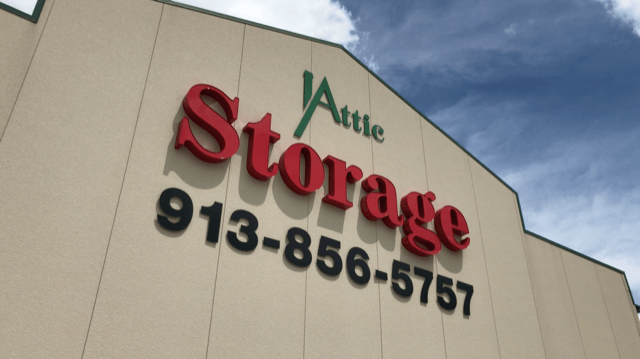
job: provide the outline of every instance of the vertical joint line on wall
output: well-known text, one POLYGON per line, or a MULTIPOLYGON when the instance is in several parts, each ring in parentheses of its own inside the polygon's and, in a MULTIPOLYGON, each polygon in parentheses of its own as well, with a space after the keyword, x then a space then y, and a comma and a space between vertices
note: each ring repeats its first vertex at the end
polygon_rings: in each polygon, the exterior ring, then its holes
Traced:
POLYGON ((575 322, 578 329, 579 334, 582 347, 585 358, 587 357, 585 348, 584 347, 584 342, 582 337, 582 333, 580 329, 580 326, 577 320, 577 315, 575 311, 575 306, 572 293, 571 292, 571 287, 569 286, 568 279, 564 262, 564 259, 562 254, 562 250, 559 249, 561 262, 562 264, 564 274, 571 301, 574 317, 575 322))
MULTIPOLYGON (((426 156, 425 152, 424 139, 422 117, 418 113, 418 121, 420 129, 421 137, 421 142, 423 158, 425 180, 427 187, 427 191, 431 190, 430 189, 428 181, 428 174, 426 156)), ((441 317, 441 326, 443 335, 444 349, 445 357, 447 357, 447 352, 446 337, 444 321, 444 315, 443 311, 440 311, 441 317)), ((438 262, 433 255, 434 266, 434 270, 436 275, 438 274, 438 262)))
MULTIPOLYGON (((217 245, 218 249, 218 255, 216 265, 216 270, 214 278, 214 284, 212 296, 212 301, 210 315, 210 322, 207 339, 207 343, 205 355, 205 359, 208 358, 213 318, 213 311, 215 300, 215 296, 217 285, 217 281, 220 259, 222 248, 221 240, 217 245)), ((239 72, 238 77, 238 84, 236 93, 236 97, 239 98, 240 85, 241 81, 242 66, 246 31, 247 24, 243 24, 243 37, 242 39, 239 72)), ((227 197, 229 189, 229 178, 231 170, 232 161, 229 161, 229 166, 227 172, 227 179, 224 202, 222 203, 227 203, 227 197)), ((225 204, 222 211, 222 219, 226 218, 226 211, 227 207, 225 204)), ((218 238, 221 238, 224 225, 223 223, 219 229, 218 238)), ((235 129, 237 122, 234 122, 232 125, 235 129)))
POLYGON ((520 216, 521 237, 525 259, 527 266, 527 270, 530 281, 531 294, 533 298, 537 321, 544 352, 547 358, 547 351, 545 345, 544 338, 541 327, 540 322, 540 318, 537 305, 536 297, 533 288, 533 282, 531 276, 531 271, 529 263, 529 259, 527 255, 527 249, 525 244, 525 240, 524 225, 521 209, 519 205, 519 201, 517 193, 514 192, 513 200, 515 209, 519 212, 520 216))
MULTIPOLYGON (((494 328, 496 336, 496 340, 498 349, 498 353, 499 359, 501 356, 498 331, 497 330, 497 322, 495 318, 495 310, 493 300, 492 298, 491 283, 488 271, 487 263, 483 240, 481 243, 484 261, 485 263, 485 269, 487 278, 487 282, 489 291, 489 298, 491 305, 492 313, 494 321, 494 328)), ((473 171, 471 167, 471 157, 467 155, 468 164, 471 178, 473 195, 474 203, 475 208, 478 215, 478 224, 481 238, 484 238, 482 231, 482 225, 479 216, 479 212, 477 202, 477 197, 475 189, 473 175, 473 171)))
POLYGON ((616 344, 616 349, 618 353, 619 358, 621 358, 621 356, 618 343, 617 342, 616 335, 611 322, 611 318, 608 309, 608 307, 606 299, 604 296, 604 292, 601 285, 600 279, 597 268, 595 263, 593 263, 594 269, 596 273, 596 278, 598 282, 598 286, 599 286, 603 301, 605 305, 604 304, 606 313, 607 311, 607 316, 611 329, 615 344, 616 344))
MULTIPOLYGON (((381 358, 384 358, 383 346, 382 329, 382 313, 380 290, 380 283, 378 283, 378 289, 379 311, 380 337, 380 350, 381 358)), ((370 79, 371 75, 368 71, 367 74, 368 91, 369 99, 369 112, 373 118, 371 98, 371 90, 370 79)), ((378 223, 375 224, 375 229, 376 259, 377 268, 380 268, 379 261, 379 252, 378 247, 379 245, 377 235, 377 231, 378 223)), ((370 137, 371 152, 372 172, 375 173, 373 140, 370 137)))
MULTIPOLYGON (((304 311, 303 322, 303 340, 302 347, 303 359, 306 354, 306 327, 307 305, 307 294, 308 286, 307 288, 308 280, 308 267, 305 271, 304 311)), ((309 231, 309 216, 311 212, 311 199, 309 195, 307 198, 307 227, 306 229, 308 234, 309 231)), ((312 73, 314 72, 313 65, 313 42, 309 40, 310 48, 310 68, 312 73)), ((309 126, 308 132, 309 138, 308 143, 311 147, 311 140, 312 126, 309 126)))
POLYGON ((422 150, 424 166, 425 174, 425 179, 427 186, 427 190, 429 190, 428 175, 427 164, 425 151, 423 129, 422 130, 423 125, 421 116, 418 114, 420 130, 421 134, 421 140, 422 146, 423 152, 422 150))
POLYGON ((162 5, 155 37, 148 68, 143 89, 138 112, 135 123, 127 158, 125 165, 123 176, 113 218, 109 237, 106 248, 102 267, 99 279, 93 306, 83 348, 82 355, 83 358, 88 341, 89 334, 98 298, 107 258, 110 245, 117 216, 119 206, 126 177, 127 170, 130 159, 136 132, 146 91, 147 84, 151 68, 161 22, 165 5, 163 3, 162 5))
POLYGON ((9 114, 7 118, 7 121, 4 127, 0 133, 0 142, 1 142, 8 126, 23 88, 25 82, 31 66, 35 57, 37 51, 39 47, 39 44, 45 31, 47 23, 52 11, 55 4, 55 0, 53 0, 51 7, 48 13, 43 26, 41 32, 30 60, 26 71, 25 72, 24 76, 13 105, 9 114))

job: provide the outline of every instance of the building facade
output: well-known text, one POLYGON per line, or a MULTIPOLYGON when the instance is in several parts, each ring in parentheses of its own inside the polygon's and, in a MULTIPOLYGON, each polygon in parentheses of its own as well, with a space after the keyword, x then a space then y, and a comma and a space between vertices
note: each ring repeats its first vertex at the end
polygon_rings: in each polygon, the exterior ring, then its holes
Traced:
POLYGON ((137 0, 45 0, 36 22, 0 10, 0 269, 0 357, 7 358, 497 358, 640 358, 640 325, 625 273, 525 230, 516 192, 338 45, 191 8, 169 1, 137 0))

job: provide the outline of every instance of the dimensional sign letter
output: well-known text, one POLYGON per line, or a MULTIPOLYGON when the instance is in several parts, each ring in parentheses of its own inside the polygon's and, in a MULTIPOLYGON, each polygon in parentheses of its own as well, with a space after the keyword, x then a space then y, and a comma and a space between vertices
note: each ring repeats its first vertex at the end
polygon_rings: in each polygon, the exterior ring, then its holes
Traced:
POLYGON ((317 153, 309 146, 301 143, 297 143, 289 147, 281 156, 279 163, 280 173, 286 185, 294 192, 300 195, 307 195, 315 191, 321 187, 324 181, 324 167, 322 161, 317 153), (300 170, 302 157, 305 161, 305 179, 303 184, 301 181, 300 170))
POLYGON ((331 156, 327 156, 323 161, 328 166, 329 172, 329 193, 321 200, 324 202, 346 210, 354 205, 352 202, 348 201, 347 196, 347 182, 354 183, 362 179, 363 173, 361 169, 356 166, 346 166, 346 162, 331 156))
POLYGON ((271 114, 267 113, 260 122, 254 123, 249 123, 244 127, 243 131, 249 134, 247 165, 247 169, 250 175, 259 180, 264 181, 274 176, 278 170, 278 164, 274 163, 269 166, 269 152, 270 144, 276 143, 280 138, 280 134, 271 131, 271 114))
POLYGON ((296 137, 300 138, 304 132, 318 104, 330 109, 331 109, 335 122, 340 124, 341 122, 337 107, 332 96, 326 77, 322 81, 310 104, 309 100, 311 96, 312 88, 313 74, 305 70, 304 77, 304 104, 307 108, 297 128, 294 133, 296 137), (328 104, 320 101, 323 95, 326 95, 328 104))
POLYGON ((434 255, 440 252, 441 246, 438 236, 432 231, 422 226, 434 219, 436 215, 432 202, 436 198, 433 192, 428 192, 423 195, 417 192, 411 192, 402 198, 401 203, 401 208, 403 213, 407 218, 402 227, 405 234, 402 240, 403 246, 415 255, 422 256, 434 255))
POLYGON ((379 175, 371 175, 363 181, 361 186, 368 193, 361 200, 361 210, 366 219, 373 221, 382 219, 383 223, 392 229, 402 225, 404 218, 402 215, 398 215, 397 210, 397 195, 396 190, 392 182, 385 178, 379 175), (379 192, 372 192, 377 189, 379 192))
POLYGON ((191 88, 183 101, 183 108, 188 117, 183 117, 179 125, 174 148, 179 149, 184 145, 199 159, 206 162, 217 163, 225 161, 238 151, 239 145, 239 138, 235 129, 230 125, 237 119, 239 102, 238 98, 231 100, 223 92, 216 88, 205 84, 198 84, 191 88), (220 152, 212 152, 203 147, 195 138, 190 127, 189 118, 213 136, 220 146, 220 152), (203 94, 218 101, 227 117, 227 121, 207 105, 202 99, 203 94))
POLYGON ((451 251, 456 251, 467 248, 470 243, 470 238, 463 238, 460 243, 455 239, 454 234, 461 236, 465 235, 469 233, 468 226, 464 217, 458 209, 452 206, 445 206, 437 211, 435 218, 435 226, 438 236, 444 245, 451 251))

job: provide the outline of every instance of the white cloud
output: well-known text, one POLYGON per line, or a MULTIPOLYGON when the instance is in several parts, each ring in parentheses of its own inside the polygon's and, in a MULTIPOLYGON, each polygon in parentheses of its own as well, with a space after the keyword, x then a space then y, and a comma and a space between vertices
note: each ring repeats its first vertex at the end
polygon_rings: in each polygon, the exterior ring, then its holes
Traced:
POLYGON ((520 147, 512 142, 527 136, 527 130, 538 121, 537 114, 531 114, 526 102, 518 101, 488 103, 478 94, 472 94, 450 107, 436 112, 430 117, 518 192, 526 228, 536 233, 609 265, 625 271, 636 302, 640 304, 640 247, 636 234, 640 232, 640 183, 635 180, 640 174, 636 164, 640 151, 636 142, 640 135, 640 127, 627 128, 623 131, 600 132, 596 135, 576 134, 571 137, 549 138, 536 148, 526 144, 520 147))
POLYGON ((640 135, 640 127, 617 132, 600 133, 596 136, 577 135, 572 138, 560 138, 543 143, 534 156, 521 152, 505 155, 505 151, 517 149, 518 145, 504 144, 527 135, 523 131, 531 123, 536 121, 536 115, 529 114, 525 102, 485 103, 480 95, 470 95, 455 105, 435 113, 430 117, 493 170, 519 193, 526 228, 536 233, 607 264, 625 271, 636 302, 640 302, 640 249, 636 235, 640 230, 640 183, 627 180, 629 170, 640 173, 634 166, 635 160, 640 152, 637 148, 637 139, 640 135), (505 158, 527 157, 528 161, 506 165, 505 158))
POLYGON ((341 4, 334 0, 246 0, 227 2, 211 0, 173 0, 181 3, 258 23, 331 42, 341 44, 355 55, 373 71, 377 71, 379 67, 373 55, 366 58, 362 38, 368 39, 368 33, 359 32, 356 25, 358 20, 353 18, 352 14, 341 4))
POLYGON ((510 172, 502 178, 519 192, 526 228, 534 232, 602 262, 625 271, 636 302, 640 300, 640 249, 637 244, 637 234, 640 228, 640 184, 615 184, 611 179, 616 170, 613 158, 621 159, 635 143, 639 131, 637 129, 626 134, 616 134, 597 139, 579 139, 553 145, 540 160, 510 172))
POLYGON ((297 0, 254 0, 232 1, 196 0, 175 0, 175 1, 247 20, 277 28, 317 38, 340 44, 351 50, 355 48, 359 41, 356 26, 356 21, 345 7, 336 1, 328 0, 303 1, 297 0))
POLYGON ((509 27, 504 29, 505 34, 509 36, 515 36, 517 32, 516 29, 516 25, 515 23, 511 23, 509 27))
POLYGON ((468 150, 488 165, 498 164, 499 158, 503 155, 502 151, 508 146, 507 139, 513 140, 521 135, 523 127, 532 119, 526 113, 526 101, 486 102, 481 93, 472 92, 454 105, 435 112, 429 117, 439 125, 443 130, 461 143, 468 150))
POLYGON ((366 66, 374 72, 377 72, 379 69, 379 67, 376 61, 375 62, 375 57, 374 55, 370 55, 369 57, 364 56, 361 60, 365 63, 366 66))
POLYGON ((640 0, 597 0, 603 4, 611 16, 633 27, 634 31, 637 36, 640 36, 640 0))

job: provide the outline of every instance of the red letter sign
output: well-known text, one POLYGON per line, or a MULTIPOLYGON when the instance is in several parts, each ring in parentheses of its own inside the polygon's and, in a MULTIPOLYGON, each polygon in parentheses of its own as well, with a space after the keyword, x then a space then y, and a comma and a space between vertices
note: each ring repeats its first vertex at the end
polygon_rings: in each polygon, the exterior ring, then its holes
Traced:
POLYGON ((183 108, 188 117, 214 137, 220 146, 220 151, 216 153, 205 149, 194 137, 190 127, 189 119, 185 116, 180 122, 174 148, 178 149, 184 145, 199 159, 206 162, 218 163, 226 160, 236 153, 239 147, 239 139, 235 129, 230 125, 237 119, 238 111, 239 99, 230 100, 223 92, 216 88, 209 85, 200 84, 192 87, 183 101, 183 108), (203 101, 201 97, 203 95, 209 96, 218 102, 223 109, 227 117, 226 121, 203 101))
POLYGON ((271 131, 271 114, 267 113, 260 122, 254 123, 249 123, 244 127, 243 131, 249 134, 249 138, 247 164, 247 169, 250 175, 259 180, 264 181, 274 176, 278 170, 278 164, 274 163, 269 166, 269 147, 271 143, 276 143, 280 138, 280 134, 271 131))
POLYGON ((372 221, 382 219, 386 226, 392 229, 402 225, 404 217, 397 214, 397 196, 395 188, 392 182, 381 176, 375 174, 370 176, 362 182, 362 188, 368 193, 361 200, 361 211, 366 218, 372 221), (371 192, 375 190, 379 190, 379 192, 371 192))
POLYGON ((356 166, 350 166, 347 168, 345 162, 332 156, 327 156, 323 161, 329 167, 329 194, 323 197, 322 201, 345 210, 353 206, 353 203, 349 202, 347 198, 347 182, 351 183, 355 183, 363 177, 363 173, 361 169, 356 166))
POLYGON ((403 246, 411 252, 419 256, 436 255, 441 249, 441 245, 437 235, 429 229, 423 227, 422 225, 433 220, 436 214, 432 202, 436 197, 431 191, 423 195, 417 192, 411 192, 401 199, 401 207, 402 211, 407 218, 402 227, 405 235, 402 240, 403 246))
POLYGON ((470 242, 470 238, 463 238, 460 243, 455 239, 454 234, 461 236, 465 235, 469 233, 468 227, 465 219, 461 212, 456 208, 452 206, 445 206, 437 211, 435 218, 435 226, 438 236, 444 245, 451 251, 456 251, 467 248, 470 242))
POLYGON ((318 154, 309 146, 301 143, 297 143, 289 147, 281 156, 279 164, 281 175, 286 185, 294 192, 301 195, 306 195, 315 191, 321 187, 324 181, 324 167, 318 154), (301 159, 303 156, 305 160, 305 184, 301 183, 300 173, 301 159))

